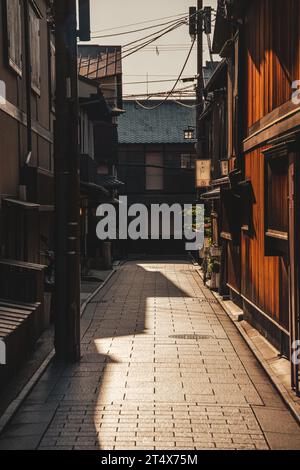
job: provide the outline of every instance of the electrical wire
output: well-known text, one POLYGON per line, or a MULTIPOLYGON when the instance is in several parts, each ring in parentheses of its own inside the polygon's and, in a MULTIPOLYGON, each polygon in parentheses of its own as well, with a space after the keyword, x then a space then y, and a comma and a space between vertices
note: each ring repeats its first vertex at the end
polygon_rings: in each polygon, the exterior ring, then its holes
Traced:
MULTIPOLYGON (((122 46, 125 47, 134 44, 154 35, 158 33, 163 33, 153 38, 147 42, 143 43, 139 46, 136 47, 138 48, 132 48, 125 50, 125 55, 120 57, 120 58, 113 62, 97 69, 84 76, 88 77, 90 75, 94 74, 99 71, 102 70, 106 69, 108 66, 117 64, 117 62, 121 61, 132 54, 137 52, 150 44, 166 34, 176 29, 182 25, 186 23, 185 22, 176 20, 176 23, 170 28, 168 27, 156 32, 151 34, 150 35, 127 44, 128 45, 122 46)), ((84 64, 89 62, 90 59, 85 59, 85 60, 81 62, 81 66, 84 66, 84 64)), ((198 11, 193 15, 193 16, 198 14, 198 11)))
POLYGON ((129 31, 113 34, 97 36, 92 36, 92 39, 96 39, 112 37, 131 34, 138 32, 145 31, 150 29, 157 28, 161 26, 169 25, 178 21, 179 20, 172 21, 170 21, 158 24, 143 28, 129 31))
POLYGON ((177 92, 187 92, 191 93, 191 88, 194 88, 195 86, 196 85, 192 84, 190 85, 172 90, 158 92, 144 93, 128 95, 123 95, 126 96, 152 96, 160 94, 167 94, 177 92))
MULTIPOLYGON (((171 79, 165 79, 163 80, 154 80, 144 81, 126 82, 122 84, 124 85, 130 85, 154 83, 172 82, 175 80, 171 79)), ((196 77, 187 77, 195 80, 196 80, 196 77)))
POLYGON ((174 102, 175 102, 179 105, 186 108, 193 109, 194 109, 202 105, 202 104, 189 105, 185 103, 183 103, 175 99, 174 98, 174 102))
MULTIPOLYGON (((85 76, 87 77, 91 75, 93 75, 98 72, 105 69, 111 65, 116 65, 116 63, 121 61, 126 58, 142 49, 147 45, 155 41, 159 38, 172 31, 180 27, 182 25, 181 24, 174 27, 173 27, 167 31, 166 31, 157 37, 152 39, 152 40, 147 42, 147 44, 142 44, 141 46, 133 48, 134 49, 129 52, 129 50, 125 51, 125 55, 123 55, 118 59, 113 62, 110 63, 105 65, 106 66, 99 67, 91 72, 88 72, 85 76)), ((86 59, 80 64, 83 65, 89 61, 89 59, 86 59)))
MULTIPOLYGON (((197 16, 199 12, 199 10, 197 10, 192 16, 188 15, 183 18, 175 20, 174 22, 176 25, 176 23, 180 24, 181 22, 184 24, 186 24, 187 20, 193 17, 193 16, 197 16)), ((124 48, 128 46, 136 43, 142 40, 152 36, 158 33, 159 32, 155 32, 147 36, 146 36, 137 40, 131 42, 127 44, 123 45, 123 49, 124 48)), ((164 30, 159 31, 160 32, 164 30)))
MULTIPOLYGON (((155 39, 156 40, 163 36, 165 34, 162 34, 160 37, 160 33, 166 33, 173 31, 173 26, 176 30, 178 24, 178 26, 180 26, 185 23, 181 21, 176 21, 172 27, 168 26, 158 31, 156 31, 148 35, 131 42, 122 46, 123 52, 124 53, 130 52, 132 50, 139 46, 138 44, 135 47, 126 49, 125 48, 133 44, 140 43, 142 41, 146 39, 150 38, 154 39, 153 36, 158 35, 155 39)), ((80 62, 83 66, 90 61, 90 57, 80 62)), ((140 45, 144 45, 146 46, 155 41, 150 40, 140 44, 140 45)), ((116 62, 111 63, 106 66, 112 65, 116 62)), ((122 60, 122 57, 119 59, 122 60)))
MULTIPOLYGON (((123 51, 125 54, 141 46, 146 47, 154 42, 155 42, 166 34, 175 30, 186 23, 182 22, 176 24, 170 28, 165 29, 155 33, 159 35, 153 37, 153 34, 148 37, 150 38, 151 36, 151 39, 146 40, 148 41, 140 42, 143 40, 141 39, 132 42, 123 47, 123 51), (130 48, 127 47, 132 44, 137 44, 136 45, 130 48), (138 44, 135 43, 140 43, 138 44)), ((146 37, 142 39, 144 39, 148 38, 146 37)))
POLYGON ((138 25, 145 24, 153 22, 171 18, 180 17, 185 15, 185 13, 181 13, 179 14, 163 17, 157 18, 152 20, 148 20, 131 24, 124 25, 116 27, 110 28, 105 29, 101 30, 92 31, 92 33, 99 33, 103 32, 108 31, 125 28, 126 27, 136 26, 138 25))
POLYGON ((162 102, 157 105, 150 107, 145 106, 140 103, 136 100, 136 103, 141 107, 148 110, 153 110, 158 108, 168 100, 168 99, 174 91, 177 85, 181 78, 191 55, 196 39, 193 40, 193 41, 189 52, 183 66, 177 79, 171 91, 170 92, 162 102))
MULTIPOLYGON (((123 49, 129 46, 137 43, 144 40, 161 33, 169 29, 170 29, 170 25, 158 31, 156 31, 148 35, 123 45, 123 49)), ((181 20, 174 22, 174 25, 171 26, 174 26, 184 24, 185 24, 185 21, 181 20)))
MULTIPOLYGON (((122 46, 124 55, 125 54, 131 51, 140 46, 136 45, 135 47, 124 50, 124 48, 125 48, 130 45, 135 44, 150 37, 153 39, 140 44, 141 45, 145 45, 145 47, 161 37, 162 37, 169 32, 171 32, 175 29, 185 23, 181 22, 178 22, 178 27, 176 22, 173 27, 173 24, 172 27, 169 26, 153 33, 149 35, 139 39, 131 42, 122 46), (151 37, 154 36, 157 35, 158 34, 159 35, 154 38, 151 37)), ((88 63, 90 59, 89 58, 84 60, 80 63, 83 65, 86 63, 88 63)), ((110 65, 114 64, 115 62, 112 63, 107 65, 105 68, 110 65)), ((122 57, 119 59, 122 60, 122 57)))
POLYGON ((180 94, 188 94, 194 96, 195 96, 195 94, 191 88, 194 88, 195 84, 193 84, 180 88, 179 88, 169 91, 154 92, 150 93, 130 94, 124 95, 124 97, 129 98, 140 97, 144 97, 148 100, 152 97, 156 96, 169 95, 171 92, 173 95, 180 94))

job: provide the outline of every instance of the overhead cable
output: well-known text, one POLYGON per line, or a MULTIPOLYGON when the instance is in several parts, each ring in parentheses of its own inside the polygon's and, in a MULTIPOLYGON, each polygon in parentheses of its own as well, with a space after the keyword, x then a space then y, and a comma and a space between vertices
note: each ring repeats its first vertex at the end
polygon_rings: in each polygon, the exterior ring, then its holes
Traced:
POLYGON ((170 92, 162 102, 154 106, 148 107, 136 100, 136 103, 141 107, 148 110, 153 110, 158 108, 165 103, 174 91, 177 85, 181 78, 191 55, 195 42, 196 39, 194 39, 191 46, 190 50, 187 56, 183 66, 177 79, 171 91, 170 92))

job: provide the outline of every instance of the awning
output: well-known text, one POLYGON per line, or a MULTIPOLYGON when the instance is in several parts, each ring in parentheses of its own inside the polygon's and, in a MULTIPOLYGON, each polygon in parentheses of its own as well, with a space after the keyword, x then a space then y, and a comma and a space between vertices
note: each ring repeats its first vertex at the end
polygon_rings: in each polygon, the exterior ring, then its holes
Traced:
POLYGON ((25 210, 37 210, 40 212, 54 212, 56 206, 52 205, 48 205, 38 204, 27 201, 19 200, 11 198, 3 198, 2 201, 8 206, 14 206, 19 207, 25 210))
POLYGON ((221 192, 220 188, 216 188, 216 189, 209 191, 201 195, 201 198, 207 200, 213 200, 220 199, 220 196, 221 192))
POLYGON ((92 194, 105 195, 106 197, 110 197, 110 193, 102 186, 98 185, 94 183, 89 182, 85 182, 81 181, 80 183, 81 189, 82 189, 88 192, 88 194, 92 194))
POLYGON ((9 198, 3 198, 2 201, 11 206, 16 206, 24 209, 25 210, 39 210, 40 206, 39 204, 31 203, 27 201, 20 200, 9 198))
POLYGON ((222 186, 226 184, 229 184, 230 182, 229 177, 227 176, 220 178, 212 181, 211 184, 211 186, 215 187, 218 186, 222 186))

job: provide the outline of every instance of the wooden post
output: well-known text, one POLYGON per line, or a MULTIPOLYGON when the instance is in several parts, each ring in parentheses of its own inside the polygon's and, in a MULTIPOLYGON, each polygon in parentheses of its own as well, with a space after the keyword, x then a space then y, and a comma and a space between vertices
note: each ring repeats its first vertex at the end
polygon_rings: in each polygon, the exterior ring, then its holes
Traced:
POLYGON ((79 113, 78 96, 76 0, 55 0, 56 68, 56 111, 55 134, 55 175, 56 237, 55 258, 56 262, 55 317, 55 345, 57 357, 67 361, 78 361, 80 357, 80 192, 79 169, 78 118, 79 113))
POLYGON ((198 76, 197 83, 197 111, 196 115, 197 123, 197 159, 199 160, 203 158, 202 143, 203 132, 200 123, 200 117, 203 111, 203 92, 204 88, 203 73, 203 33, 202 29, 203 23, 202 11, 203 7, 203 0, 197 0, 197 8, 198 12, 197 21, 197 72, 198 76))

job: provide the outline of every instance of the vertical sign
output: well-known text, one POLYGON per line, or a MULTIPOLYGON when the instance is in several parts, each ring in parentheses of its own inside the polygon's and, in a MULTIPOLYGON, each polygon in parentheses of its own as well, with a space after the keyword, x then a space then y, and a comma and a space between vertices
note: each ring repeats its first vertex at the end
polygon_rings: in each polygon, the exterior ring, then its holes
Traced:
POLYGON ((196 160, 196 187, 198 188, 202 188, 209 187, 211 182, 211 160, 196 160))

